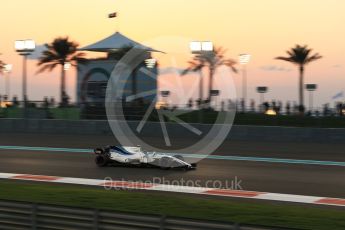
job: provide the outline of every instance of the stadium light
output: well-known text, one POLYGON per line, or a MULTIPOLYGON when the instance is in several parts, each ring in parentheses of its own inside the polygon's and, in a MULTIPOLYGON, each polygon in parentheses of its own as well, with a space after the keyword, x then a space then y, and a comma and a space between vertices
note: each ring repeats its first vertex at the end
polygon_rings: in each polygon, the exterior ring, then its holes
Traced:
POLYGON ((213 50, 213 43, 210 41, 193 41, 191 42, 190 43, 190 49, 192 53, 199 53, 203 51, 208 52, 214 51, 213 50))
POLYGON ((64 65, 64 70, 67 71, 71 68, 71 63, 69 62, 65 62, 64 65))
POLYGON ((202 42, 201 44, 202 48, 201 46, 202 51, 213 51, 213 43, 209 41, 204 41, 206 42, 202 42))
POLYGON ((5 88, 5 93, 9 101, 10 97, 10 81, 9 76, 12 70, 12 64, 6 64, 4 67, 5 79, 6 77, 5 81, 6 79, 5 88))
POLYGON ((190 41, 190 50, 193 52, 199 52, 203 49, 202 48, 201 42, 196 41, 192 41, 191 43, 190 41))
POLYGON ((316 91, 317 87, 317 84, 306 84, 305 87, 308 92, 309 90, 309 110, 312 111, 313 109, 313 92, 316 91))
POLYGON ((260 95, 260 111, 263 107, 264 99, 264 94, 267 93, 268 89, 268 87, 266 86, 258 86, 257 89, 257 91, 260 95))
POLYGON ((12 64, 6 64, 4 67, 4 72, 6 73, 10 73, 12 70, 12 64))
POLYGON ((247 64, 250 60, 251 56, 250 54, 240 54, 239 57, 239 63, 243 65, 247 64))
POLYGON ((27 66, 26 68, 27 62, 27 56, 31 54, 35 49, 36 45, 35 46, 35 41, 31 39, 28 39, 24 40, 16 40, 14 46, 15 46, 15 50, 19 53, 19 55, 23 56, 23 75, 22 92, 23 96, 24 108, 26 108, 27 96, 27 66))
MULTIPOLYGON (((201 53, 205 54, 210 54, 214 50, 213 43, 214 42, 208 41, 194 41, 190 42, 190 50, 192 54, 201 54, 201 53)), ((202 108, 203 94, 203 79, 202 70, 199 70, 200 75, 199 80, 199 90, 200 108, 202 108)))
POLYGON ((146 67, 151 69, 154 68, 157 62, 157 60, 153 58, 149 58, 151 59, 146 59, 145 61, 146 67))
POLYGON ((23 53, 24 56, 27 52, 26 56, 35 50, 35 41, 31 39, 26 39, 28 40, 16 40, 15 43, 15 50, 20 53, 23 53))
POLYGON ((239 62, 242 66, 243 64, 242 75, 242 91, 243 105, 243 111, 244 113, 246 109, 247 91, 247 76, 246 65, 250 60, 251 56, 252 55, 243 53, 239 55, 239 62))

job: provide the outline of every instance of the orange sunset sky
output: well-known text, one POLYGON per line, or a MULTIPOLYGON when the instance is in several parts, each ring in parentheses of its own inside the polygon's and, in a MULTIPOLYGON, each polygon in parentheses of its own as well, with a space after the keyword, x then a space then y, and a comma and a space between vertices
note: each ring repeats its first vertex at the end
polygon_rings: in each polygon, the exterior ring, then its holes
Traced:
MULTIPOLYGON (((13 64, 13 71, 11 75, 11 94, 21 96, 21 79, 22 59, 13 49, 15 39, 33 38, 38 45, 50 42, 56 37, 67 35, 84 46, 99 40, 118 30, 125 35, 139 42, 156 41, 160 37, 170 37, 189 38, 195 40, 209 40, 227 49, 227 57, 237 58, 238 54, 245 52, 253 55, 248 67, 248 98, 259 99, 255 89, 259 85, 267 85, 270 89, 266 99, 297 100, 297 68, 291 64, 276 60, 273 57, 285 55, 285 50, 297 44, 308 45, 325 58, 307 66, 306 71, 305 83, 315 83, 320 86, 315 95, 315 101, 319 106, 324 103, 332 102, 331 97, 345 89, 345 0, 243 0, 239 1, 229 0, 109 0, 2 0, 0 19, 2 27, 0 42, 0 59, 7 63, 13 64), (108 19, 107 14, 115 11, 119 13, 117 19, 108 19)), ((28 95, 31 100, 40 100, 45 96, 54 96, 57 100, 59 93, 59 71, 35 75, 37 60, 30 60, 29 65, 28 95)), ((75 99, 76 72, 72 69, 68 74, 68 93, 75 99)), ((178 69, 186 67, 186 61, 192 56, 186 52, 175 55, 178 69)), ((232 74, 239 95, 241 95, 241 74, 232 74)), ((4 94, 4 78, 0 75, 0 94, 4 94)), ((169 53, 169 47, 159 47, 159 42, 153 42, 152 45, 169 53)), ((161 66, 168 67, 173 64, 162 57, 161 66)), ((185 84, 190 84, 194 79, 186 78, 185 84)))

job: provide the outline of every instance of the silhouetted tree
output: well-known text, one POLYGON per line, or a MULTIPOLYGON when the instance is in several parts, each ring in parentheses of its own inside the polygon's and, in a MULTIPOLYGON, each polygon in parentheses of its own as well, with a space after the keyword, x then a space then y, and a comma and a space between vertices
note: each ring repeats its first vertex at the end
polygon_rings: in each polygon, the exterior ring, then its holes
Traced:
POLYGON ((286 51, 288 55, 289 56, 285 57, 280 56, 275 58, 275 59, 287 61, 296 65, 299 67, 299 109, 300 111, 304 110, 304 93, 303 89, 304 85, 304 71, 305 65, 309 64, 311 62, 319 59, 323 57, 318 54, 318 53, 311 55, 312 49, 309 49, 306 44, 305 46, 296 45, 295 47, 290 49, 291 50, 286 51))
POLYGON ((65 76, 65 69, 64 67, 65 63, 70 63, 72 66, 77 67, 77 63, 81 64, 85 64, 87 60, 84 57, 86 53, 77 52, 77 47, 78 49, 79 44, 73 41, 70 41, 68 37, 59 37, 54 39, 52 43, 48 44, 45 44, 47 50, 43 51, 42 55, 39 59, 38 66, 42 66, 37 72, 40 73, 46 71, 51 71, 59 66, 61 69, 61 78, 60 93, 61 103, 63 103, 64 99, 67 95, 66 93, 65 76))
POLYGON ((4 74, 3 73, 5 69, 5 65, 6 65, 1 59, 0 61, 0 74, 4 74))
POLYGON ((206 65, 207 64, 203 61, 205 60, 198 60, 196 61, 194 56, 193 60, 188 62, 189 63, 189 67, 186 69, 182 71, 181 75, 185 75, 190 72, 198 72, 199 74, 199 95, 198 104, 200 108, 201 108, 203 100, 203 79, 202 70, 206 65))
MULTIPOLYGON (((233 72, 237 73, 237 69, 233 66, 236 64, 236 61, 232 59, 226 59, 224 56, 226 50, 220 47, 215 47, 214 51, 206 52, 201 52, 195 55, 192 60, 187 63, 189 63, 189 67, 182 72, 182 76, 189 72, 202 72, 203 68, 208 68, 209 74, 209 84, 208 101, 211 102, 211 91, 213 88, 213 80, 214 74, 217 68, 221 66, 228 66, 233 72)), ((200 80, 200 89, 199 96, 201 101, 202 99, 202 81, 200 80)))

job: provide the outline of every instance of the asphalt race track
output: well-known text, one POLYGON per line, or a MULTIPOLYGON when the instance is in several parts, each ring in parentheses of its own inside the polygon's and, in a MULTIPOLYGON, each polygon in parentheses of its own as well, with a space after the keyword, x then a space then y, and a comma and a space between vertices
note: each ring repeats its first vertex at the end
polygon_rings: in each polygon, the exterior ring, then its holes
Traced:
MULTIPOLYGON (((223 186, 231 186, 231 181, 236 180, 242 189, 278 193, 345 198, 345 166, 335 166, 277 163, 245 161, 217 160, 205 159, 199 162, 197 171, 166 170, 147 168, 136 168, 116 167, 98 168, 94 163, 94 155, 90 153, 39 151, 17 150, 1 150, 0 152, 0 172, 11 173, 36 174, 71 177, 102 179, 109 177, 115 180, 125 180, 159 182, 163 180, 167 183, 174 181, 179 184, 197 182, 199 186, 212 186, 215 180, 218 186, 220 181, 223 186)), ((345 144, 297 143, 249 142, 227 141, 214 153, 218 155, 227 155, 297 159, 345 162, 345 144)), ((53 147, 68 148, 92 148, 109 144, 115 144, 114 138, 110 136, 72 136, 50 135, 20 134, 0 134, 0 145, 53 147)))

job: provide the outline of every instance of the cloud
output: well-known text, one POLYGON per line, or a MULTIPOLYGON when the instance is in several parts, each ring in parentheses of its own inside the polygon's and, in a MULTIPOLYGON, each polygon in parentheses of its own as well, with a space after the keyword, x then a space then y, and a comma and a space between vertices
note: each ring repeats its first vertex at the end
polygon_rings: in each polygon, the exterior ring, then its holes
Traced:
POLYGON ((268 65, 264 65, 266 66, 261 66, 260 69, 265 71, 269 71, 284 72, 289 72, 293 69, 282 67, 283 66, 268 65))
POLYGON ((29 55, 28 54, 28 59, 33 60, 38 60, 42 55, 42 54, 46 49, 45 45, 43 44, 41 45, 36 45, 35 51, 33 52, 29 55))

